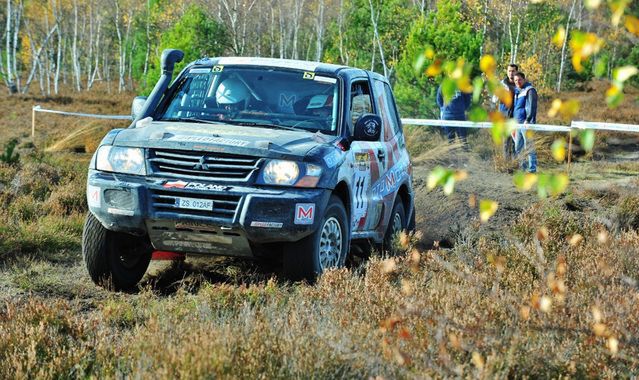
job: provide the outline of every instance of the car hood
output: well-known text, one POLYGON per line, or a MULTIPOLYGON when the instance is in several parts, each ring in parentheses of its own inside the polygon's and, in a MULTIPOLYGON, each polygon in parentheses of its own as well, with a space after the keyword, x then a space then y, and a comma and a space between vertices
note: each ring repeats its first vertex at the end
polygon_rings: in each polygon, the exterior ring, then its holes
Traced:
POLYGON ((113 145, 149 148, 201 151, 210 151, 250 155, 275 158, 299 158, 305 156, 312 148, 325 144, 330 144, 335 141, 336 136, 328 135, 300 130, 295 131, 261 127, 252 127, 223 124, 211 124, 168 122, 151 122, 145 126, 125 129, 119 132, 113 141, 113 145))

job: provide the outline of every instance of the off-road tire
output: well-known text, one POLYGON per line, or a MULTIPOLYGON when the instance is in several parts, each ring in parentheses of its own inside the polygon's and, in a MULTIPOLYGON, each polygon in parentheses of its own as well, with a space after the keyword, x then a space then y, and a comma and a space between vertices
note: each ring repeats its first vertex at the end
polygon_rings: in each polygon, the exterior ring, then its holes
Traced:
POLYGON ((383 251, 387 251, 392 254, 395 247, 393 247, 393 241, 398 233, 407 229, 407 221, 405 211, 402 202, 401 198, 398 196, 393 207, 389 220, 386 232, 384 237, 383 244, 383 251))
POLYGON ((93 214, 88 213, 84 227, 82 239, 82 251, 86 267, 93 282, 97 285, 116 291, 132 289, 143 277, 150 263, 152 252, 151 246, 144 237, 139 237, 123 233, 115 232, 105 229, 93 214), (131 261, 128 266, 125 262, 127 259, 131 261), (132 252, 126 255, 122 252, 126 251, 132 252))
POLYGON ((306 280, 312 283, 326 268, 322 267, 320 256, 320 243, 322 242, 323 234, 331 227, 335 227, 337 222, 341 231, 341 248, 335 267, 344 267, 350 246, 350 226, 345 208, 342 201, 336 196, 332 195, 329 200, 327 207, 316 231, 297 242, 290 243, 284 248, 283 263, 283 268, 284 276, 291 280, 306 280))

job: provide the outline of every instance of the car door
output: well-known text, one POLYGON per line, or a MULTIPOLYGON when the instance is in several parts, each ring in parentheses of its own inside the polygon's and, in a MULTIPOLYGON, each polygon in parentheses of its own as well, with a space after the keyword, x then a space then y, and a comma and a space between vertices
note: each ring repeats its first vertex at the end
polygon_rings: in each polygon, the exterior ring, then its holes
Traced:
MULTIPOLYGON (((356 232, 372 231, 378 226, 383 208, 379 194, 373 190, 373 185, 379 181, 385 174, 387 170, 386 163, 386 149, 382 141, 384 134, 383 130, 379 141, 353 141, 350 148, 351 160, 353 168, 352 177, 352 206, 351 231, 356 232)), ((373 96, 368 79, 361 79, 351 81, 350 92, 350 108, 347 114, 349 126, 352 132, 358 118, 365 113, 377 113, 374 104, 373 96)))
POLYGON ((409 175, 411 169, 405 142, 401 127, 401 123, 392 94, 392 90, 387 82, 377 79, 372 79, 375 105, 382 120, 382 149, 385 154, 380 159, 380 163, 386 170, 372 186, 372 191, 377 201, 384 205, 383 222, 378 225, 378 233, 385 233, 399 188, 409 175))

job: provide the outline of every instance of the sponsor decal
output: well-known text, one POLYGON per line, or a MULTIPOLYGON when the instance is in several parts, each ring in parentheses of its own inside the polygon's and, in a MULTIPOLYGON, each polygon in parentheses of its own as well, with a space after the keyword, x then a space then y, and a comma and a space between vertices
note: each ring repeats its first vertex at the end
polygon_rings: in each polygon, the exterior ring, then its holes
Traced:
POLYGON ((215 72, 222 72, 224 70, 224 66, 222 65, 217 65, 213 67, 212 71, 215 72))
POLYGON ((366 152, 362 152, 358 153, 355 153, 355 163, 357 168, 362 171, 365 171, 370 169, 370 157, 368 153, 366 152))
POLYGON ((355 184, 353 189, 354 193, 353 205, 352 226, 353 230, 361 230, 364 226, 367 218, 368 206, 368 199, 366 195, 366 191, 370 184, 370 176, 368 171, 356 171, 353 183, 355 184))
POLYGON ((376 132, 380 127, 376 120, 372 119, 365 121, 364 128, 364 133, 368 136, 375 136, 376 132))
POLYGON ((101 191, 100 187, 96 186, 88 185, 87 190, 87 201, 89 206, 92 207, 100 207, 101 205, 101 191))
POLYGON ((303 79, 307 79, 312 80, 315 78, 315 73, 313 72, 304 72, 303 77, 303 79))
POLYGON ((209 68, 194 68, 189 71, 190 74, 207 74, 211 72, 211 69, 209 68))
POLYGON ((168 181, 163 184, 163 187, 166 188, 176 188, 181 189, 185 188, 186 185, 188 185, 188 182, 180 181, 182 180, 178 180, 176 181, 168 181))
POLYGON ((259 66, 278 67, 302 70, 310 72, 314 72, 318 66, 318 62, 310 62, 287 59, 261 58, 237 57, 223 57, 218 60, 218 65, 250 65, 259 66))
POLYGON ((182 142, 192 142, 213 144, 217 144, 233 146, 238 147, 246 147, 249 143, 248 141, 230 138, 217 137, 207 136, 174 136, 167 140, 182 142))
POLYGON ((376 194, 383 197, 397 190, 402 182, 404 178, 408 176, 408 174, 405 167, 395 167, 386 172, 384 176, 377 181, 372 190, 373 194, 376 194))
POLYGON ((276 222, 268 222, 256 221, 252 221, 250 225, 251 227, 270 228, 282 228, 283 224, 284 223, 276 222))
POLYGON ((337 150, 334 150, 334 151, 328 154, 324 157, 324 160, 327 166, 327 167, 332 168, 336 166, 339 162, 341 155, 337 150))
POLYGON ((318 82, 334 84, 337 83, 337 79, 336 78, 320 76, 316 75, 314 79, 314 80, 318 82))
POLYGON ((222 185, 214 184, 209 184, 194 182, 187 182, 179 180, 175 181, 168 181, 163 184, 163 187, 169 189, 173 188, 180 189, 192 189, 196 190, 217 191, 224 191, 229 189, 231 187, 222 185))
POLYGON ((294 104, 297 100, 297 98, 295 94, 289 93, 281 93, 280 95, 279 102, 279 106, 280 112, 289 113, 294 113, 294 104))
POLYGON ((313 224, 314 220, 315 210, 315 203, 301 204, 297 203, 295 207, 295 218, 294 223, 299 224, 306 225, 313 224))

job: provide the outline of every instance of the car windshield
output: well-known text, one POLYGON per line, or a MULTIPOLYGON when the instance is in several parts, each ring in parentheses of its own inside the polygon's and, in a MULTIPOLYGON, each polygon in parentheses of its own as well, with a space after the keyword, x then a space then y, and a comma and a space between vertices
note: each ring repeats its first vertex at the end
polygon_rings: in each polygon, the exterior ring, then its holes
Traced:
POLYGON ((303 71, 278 68, 255 68, 219 66, 211 68, 193 68, 180 78, 172 97, 161 112, 160 120, 207 122, 208 121, 259 127, 304 130, 329 134, 336 134, 338 109, 338 85, 337 78, 303 71))

